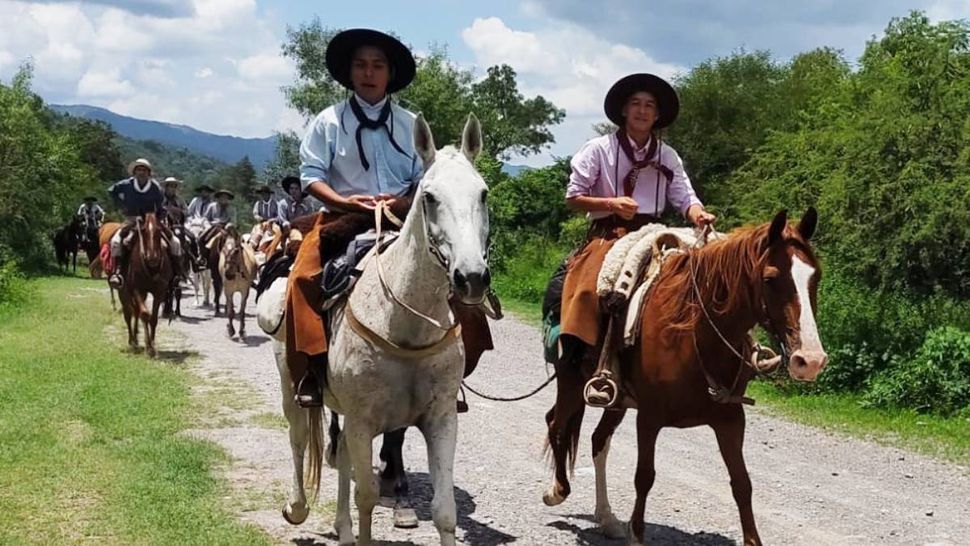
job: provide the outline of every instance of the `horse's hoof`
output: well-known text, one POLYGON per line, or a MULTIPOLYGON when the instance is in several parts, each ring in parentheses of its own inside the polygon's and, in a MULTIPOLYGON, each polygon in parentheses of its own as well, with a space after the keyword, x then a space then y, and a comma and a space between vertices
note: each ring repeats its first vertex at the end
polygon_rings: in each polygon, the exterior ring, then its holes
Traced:
POLYGON ((393 518, 394 527, 398 528, 407 529, 418 527, 418 519, 415 510, 409 507, 398 507, 394 509, 393 518))
POLYGON ((305 504, 300 508, 295 508, 292 504, 287 503, 282 510, 282 516, 286 522, 292 525, 300 525, 306 521, 309 513, 309 509, 305 504))
POLYGON ((157 352, 154 348, 150 348, 146 350, 146 352, 148 357, 153 359, 157 357, 157 352))
POLYGON ((633 532, 632 524, 628 524, 626 528, 627 530, 627 536, 629 537, 628 542, 629 546, 645 546, 644 542, 636 538, 633 532))
POLYGON ((596 520, 600 525, 602 532, 607 538, 614 539, 627 538, 627 525, 619 520, 611 514, 605 518, 596 518, 596 520))
POLYGON ((554 486, 543 494, 543 501, 546 506, 556 506, 565 501, 565 497, 557 493, 554 486))

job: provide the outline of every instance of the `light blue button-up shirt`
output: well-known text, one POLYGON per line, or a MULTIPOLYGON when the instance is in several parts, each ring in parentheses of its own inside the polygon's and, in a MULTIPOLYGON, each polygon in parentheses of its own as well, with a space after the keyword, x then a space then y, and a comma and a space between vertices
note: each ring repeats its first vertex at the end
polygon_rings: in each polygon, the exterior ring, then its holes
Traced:
MULTIPOLYGON (((391 143, 388 132, 383 129, 372 130, 364 129, 361 134, 361 143, 370 167, 367 171, 362 166, 355 137, 358 123, 347 99, 323 110, 312 122, 304 136, 300 147, 301 165, 301 181, 304 191, 312 182, 323 181, 342 197, 359 194, 372 196, 383 193, 398 196, 407 194, 423 173, 423 165, 413 146, 413 126, 416 115, 394 103, 387 124, 393 131, 394 140, 405 153, 399 152, 391 143)), ((377 120, 387 98, 372 106, 358 96, 357 101, 368 118, 377 120)))

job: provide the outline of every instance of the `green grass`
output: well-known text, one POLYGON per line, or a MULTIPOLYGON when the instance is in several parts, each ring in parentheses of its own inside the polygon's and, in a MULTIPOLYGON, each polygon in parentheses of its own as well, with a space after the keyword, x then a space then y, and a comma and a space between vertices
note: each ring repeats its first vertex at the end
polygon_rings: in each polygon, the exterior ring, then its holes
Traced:
POLYGON ((769 413, 780 415, 797 422, 824 429, 872 440, 883 444, 901 447, 934 457, 970 466, 970 418, 949 418, 920 414, 910 410, 892 410, 861 407, 861 397, 849 394, 796 394, 785 392, 772 384, 758 381, 749 385, 748 394, 756 399, 759 405, 767 407, 769 413))
POLYGON ((214 470, 228 459, 214 444, 189 438, 181 433, 192 423, 188 372, 178 365, 179 355, 152 361, 141 355, 124 353, 123 319, 111 310, 103 282, 59 276, 31 281, 31 296, 21 306, 0 311, 0 543, 65 543, 92 542, 112 544, 265 544, 269 539, 255 528, 241 524, 220 504, 227 487, 214 477, 214 470))

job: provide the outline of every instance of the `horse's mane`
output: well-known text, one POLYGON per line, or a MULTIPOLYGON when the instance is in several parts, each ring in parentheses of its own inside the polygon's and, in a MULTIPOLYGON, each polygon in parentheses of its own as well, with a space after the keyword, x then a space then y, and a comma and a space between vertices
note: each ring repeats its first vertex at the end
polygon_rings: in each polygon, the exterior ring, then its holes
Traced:
MULTIPOLYGON (((696 272, 697 288, 709 313, 713 316, 729 313, 744 304, 751 304, 760 286, 760 271, 767 256, 766 251, 769 223, 756 226, 746 226, 732 231, 728 237, 681 255, 675 255, 665 264, 652 298, 659 302, 658 312, 653 318, 665 324, 665 328, 678 332, 692 331, 703 316, 693 284, 692 272, 696 272)), ((785 240, 794 239, 798 246, 814 258, 810 247, 796 230, 786 225, 782 235, 785 240)))

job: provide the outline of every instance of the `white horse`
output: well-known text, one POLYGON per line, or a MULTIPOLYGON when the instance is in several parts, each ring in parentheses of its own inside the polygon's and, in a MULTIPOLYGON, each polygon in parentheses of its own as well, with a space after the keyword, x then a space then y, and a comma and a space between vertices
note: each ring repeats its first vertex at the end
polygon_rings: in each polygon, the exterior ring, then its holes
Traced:
MULTIPOLYGON (((193 286, 196 307, 207 306, 211 304, 210 294, 212 291, 212 281, 211 274, 208 267, 202 267, 198 272, 194 266, 189 280, 193 286), (204 294, 204 298, 199 297, 204 294)), ((207 223, 202 217, 194 217, 186 220, 185 227, 198 239, 207 228, 207 223)), ((207 257, 207 252, 203 247, 202 252, 203 257, 207 257)))
MULTIPOLYGON (((424 435, 434 493, 432 512, 442 545, 455 545, 456 511, 453 489, 453 466, 457 432, 456 397, 464 369, 464 351, 458 326, 447 302, 451 291, 467 304, 481 303, 488 289, 489 277, 486 258, 488 232, 487 187, 472 163, 481 149, 482 137, 478 120, 470 115, 464 128, 461 149, 447 147, 436 153, 431 132, 420 114, 414 123, 414 145, 426 168, 399 238, 369 263, 344 307, 330 314, 330 347, 325 396, 326 405, 346 418, 338 441, 336 462, 339 470, 337 512, 334 524, 341 546, 355 543, 349 503, 352 470, 357 486, 355 498, 359 513, 359 545, 370 545, 372 512, 378 501, 378 488, 372 468, 372 441, 377 434, 416 425, 424 435)), ((274 351, 281 377, 284 413, 289 422, 294 469, 293 491, 283 510, 284 519, 296 525, 304 522, 309 512, 304 487, 303 464, 306 451, 309 455, 307 479, 314 490, 318 490, 324 447, 321 408, 304 410, 295 405, 293 387, 285 359, 285 329, 280 324, 286 279, 279 279, 257 304, 261 327, 274 334, 274 351)))

